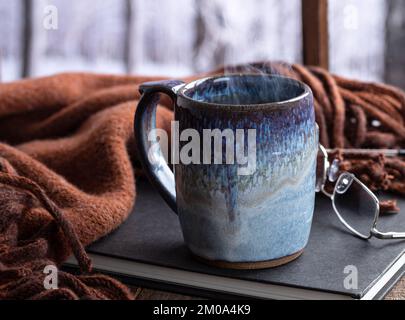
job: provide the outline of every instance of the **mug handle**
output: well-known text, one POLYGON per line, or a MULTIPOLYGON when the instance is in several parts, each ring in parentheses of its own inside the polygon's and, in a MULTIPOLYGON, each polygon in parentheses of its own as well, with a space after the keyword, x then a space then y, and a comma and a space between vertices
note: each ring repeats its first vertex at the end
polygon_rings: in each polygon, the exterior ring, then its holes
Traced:
POLYGON ((136 110, 134 122, 134 132, 138 156, 146 175, 151 183, 157 190, 173 211, 177 214, 176 194, 175 185, 175 180, 174 175, 163 156, 160 148, 152 148, 152 144, 157 141, 149 141, 148 137, 150 132, 156 128, 156 112, 158 103, 160 99, 160 94, 166 94, 172 99, 174 104, 176 101, 176 92, 175 88, 185 83, 178 80, 166 80, 168 81, 149 82, 145 83, 140 86, 139 90, 142 95, 136 110))

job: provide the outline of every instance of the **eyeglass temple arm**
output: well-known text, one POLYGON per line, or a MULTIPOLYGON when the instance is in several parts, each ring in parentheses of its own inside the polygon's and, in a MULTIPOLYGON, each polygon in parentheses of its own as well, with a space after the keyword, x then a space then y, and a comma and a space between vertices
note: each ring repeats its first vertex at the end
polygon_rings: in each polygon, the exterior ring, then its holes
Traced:
POLYGON ((374 236, 379 239, 387 240, 398 239, 405 239, 405 233, 393 232, 389 232, 385 233, 378 231, 375 227, 371 232, 373 236, 374 236))

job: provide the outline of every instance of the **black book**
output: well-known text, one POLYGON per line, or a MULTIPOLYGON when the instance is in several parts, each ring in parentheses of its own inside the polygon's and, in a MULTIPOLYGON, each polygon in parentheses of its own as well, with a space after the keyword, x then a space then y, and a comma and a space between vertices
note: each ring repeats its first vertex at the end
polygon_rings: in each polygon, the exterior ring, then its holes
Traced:
MULTIPOLYGON (((404 273, 405 255, 405 241, 372 239, 367 241, 356 238, 341 225, 332 208, 330 200, 321 195, 317 197, 314 217, 310 239, 303 255, 292 263, 273 269, 250 271, 223 270, 205 265, 194 259, 184 244, 178 219, 161 198, 147 182, 141 180, 137 185, 137 199, 134 211, 120 228, 87 248, 96 270, 112 275, 129 284, 205 297, 225 298, 306 299, 382 299, 404 273)), ((403 211, 399 214, 381 215, 379 226, 380 231, 405 231, 405 199, 399 199, 399 205, 403 211)), ((69 259, 67 267, 75 265, 74 259, 69 259)))

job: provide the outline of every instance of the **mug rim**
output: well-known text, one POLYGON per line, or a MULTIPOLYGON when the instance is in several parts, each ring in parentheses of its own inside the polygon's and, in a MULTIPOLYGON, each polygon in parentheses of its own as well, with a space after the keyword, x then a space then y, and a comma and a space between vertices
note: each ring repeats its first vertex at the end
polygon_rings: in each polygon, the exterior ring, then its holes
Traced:
POLYGON ((231 109, 235 111, 248 111, 272 108, 276 109, 290 107, 302 100, 312 93, 312 91, 308 85, 301 81, 293 78, 281 75, 273 74, 245 73, 233 73, 229 74, 226 74, 211 76, 199 79, 193 81, 179 86, 175 90, 175 94, 196 105, 199 105, 205 108, 214 109, 231 109), (208 80, 213 80, 225 77, 235 77, 237 76, 251 76, 258 77, 279 78, 293 82, 299 87, 303 89, 303 92, 295 97, 286 100, 262 103, 258 104, 223 104, 197 100, 192 98, 186 94, 187 91, 200 85, 208 80))

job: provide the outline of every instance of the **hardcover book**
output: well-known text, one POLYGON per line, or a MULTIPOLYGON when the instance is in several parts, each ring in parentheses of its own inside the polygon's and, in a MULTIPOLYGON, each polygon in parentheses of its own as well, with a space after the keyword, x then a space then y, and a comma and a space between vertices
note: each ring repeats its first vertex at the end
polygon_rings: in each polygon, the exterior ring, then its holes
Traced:
MULTIPOLYGON (((332 208, 330 200, 320 194, 317 198, 310 239, 302 256, 289 264, 272 269, 247 271, 227 270, 208 266, 195 260, 184 244, 178 218, 148 183, 140 179, 137 184, 137 198, 133 213, 117 230, 87 248, 96 270, 113 275, 130 284, 204 297, 284 299, 381 299, 404 273, 405 253, 405 241, 397 240, 388 241, 373 239, 367 241, 357 238, 348 232, 340 223, 332 208)), ((400 214, 382 215, 379 222, 379 230, 384 231, 405 231, 405 199, 399 199, 399 205, 402 210, 400 214)), ((71 267, 75 265, 74 259, 69 259, 65 267, 71 267)))

